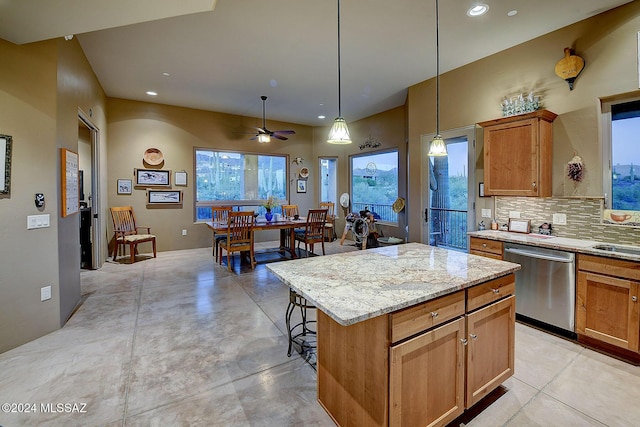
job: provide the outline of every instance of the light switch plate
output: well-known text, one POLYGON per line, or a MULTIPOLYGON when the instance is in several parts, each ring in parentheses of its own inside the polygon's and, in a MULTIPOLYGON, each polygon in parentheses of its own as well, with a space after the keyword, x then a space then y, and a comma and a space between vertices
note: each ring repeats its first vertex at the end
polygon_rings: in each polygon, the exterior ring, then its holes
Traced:
POLYGON ((516 219, 521 217, 521 213, 518 211, 509 211, 509 218, 516 218, 516 219))
POLYGON ((555 225, 566 225, 567 223, 566 214, 556 213, 558 214, 553 214, 552 223, 555 225))
POLYGON ((51 299, 51 286, 46 286, 41 288, 41 301, 45 301, 51 299))
POLYGON ((46 228, 50 226, 50 214, 42 214, 40 215, 31 215, 27 216, 27 229, 46 228))
POLYGON ((491 218, 491 209, 483 209, 481 210, 482 214, 482 218, 491 218))

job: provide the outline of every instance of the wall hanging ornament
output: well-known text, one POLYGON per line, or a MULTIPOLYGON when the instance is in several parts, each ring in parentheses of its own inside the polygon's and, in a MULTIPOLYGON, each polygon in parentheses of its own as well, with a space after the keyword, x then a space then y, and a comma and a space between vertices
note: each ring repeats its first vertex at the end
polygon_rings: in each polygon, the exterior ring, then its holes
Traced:
POLYGON ((574 152, 574 156, 571 160, 567 165, 567 176, 572 180, 576 182, 581 182, 584 177, 584 164, 582 158, 574 152))
POLYGON ((555 73, 562 78, 568 83, 570 90, 573 90, 574 82, 585 66, 585 61, 579 56, 571 54, 571 49, 567 47, 564 50, 565 57, 558 62, 555 67, 555 73))

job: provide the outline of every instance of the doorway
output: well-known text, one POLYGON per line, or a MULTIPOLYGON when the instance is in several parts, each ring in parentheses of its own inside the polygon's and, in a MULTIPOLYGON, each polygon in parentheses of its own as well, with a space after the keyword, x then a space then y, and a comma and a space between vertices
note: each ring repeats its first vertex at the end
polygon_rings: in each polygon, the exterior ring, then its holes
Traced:
POLYGON ((441 157, 428 157, 429 144, 435 135, 422 135, 423 155, 427 160, 427 171, 422 187, 425 192, 423 199, 426 203, 423 226, 423 243, 462 251, 468 251, 467 230, 472 229, 475 216, 474 206, 475 194, 475 126, 441 132, 447 148, 448 155, 441 157))
POLYGON ((100 255, 100 250, 102 242, 100 230, 101 228, 99 187, 99 131, 89 118, 87 114, 79 109, 78 118, 78 145, 80 201, 80 233, 81 255, 81 268, 88 269, 98 269, 102 267, 102 259, 100 255))

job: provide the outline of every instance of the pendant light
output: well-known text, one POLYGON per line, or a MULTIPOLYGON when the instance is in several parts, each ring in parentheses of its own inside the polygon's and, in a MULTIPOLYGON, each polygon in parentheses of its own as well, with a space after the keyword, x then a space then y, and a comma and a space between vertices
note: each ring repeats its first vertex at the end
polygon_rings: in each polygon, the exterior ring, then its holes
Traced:
POLYGON ((330 130, 327 142, 331 144, 348 144, 352 143, 346 122, 341 113, 341 74, 340 35, 340 0, 337 1, 338 9, 338 39, 338 112, 338 116, 334 121, 333 125, 330 130))
POLYGON ((436 22, 436 134, 434 138, 431 142, 428 154, 429 157, 442 156, 447 156, 447 150, 445 142, 440 134, 439 123, 439 15, 438 0, 435 0, 436 22))

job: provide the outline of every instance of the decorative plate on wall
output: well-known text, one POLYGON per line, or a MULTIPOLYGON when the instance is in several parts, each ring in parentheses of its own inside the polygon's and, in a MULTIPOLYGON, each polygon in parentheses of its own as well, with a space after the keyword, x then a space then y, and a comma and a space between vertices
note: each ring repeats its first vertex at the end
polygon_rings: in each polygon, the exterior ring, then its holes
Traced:
POLYGON ((163 153, 159 149, 155 148, 148 148, 144 153, 143 158, 144 162, 152 166, 156 166, 161 164, 164 160, 163 157, 163 153))
POLYGON ((303 167, 299 170, 299 174, 300 178, 308 178, 309 174, 309 170, 307 167, 303 167))

